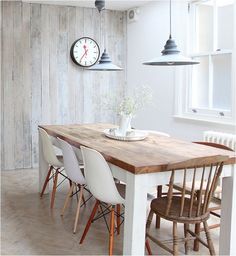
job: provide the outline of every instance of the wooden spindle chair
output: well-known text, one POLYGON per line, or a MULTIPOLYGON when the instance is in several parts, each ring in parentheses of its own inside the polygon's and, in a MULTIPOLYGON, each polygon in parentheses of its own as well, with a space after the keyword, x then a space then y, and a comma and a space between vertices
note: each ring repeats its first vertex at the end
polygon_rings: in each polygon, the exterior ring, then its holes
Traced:
POLYGON ((229 158, 226 156, 216 156, 212 157, 206 157, 193 159, 178 163, 169 165, 166 169, 171 171, 167 195, 165 196, 154 199, 151 203, 151 207, 146 226, 146 237, 150 239, 164 249, 174 255, 178 255, 178 243, 179 241, 177 233, 177 223, 184 223, 184 232, 185 236, 183 240, 185 243, 185 253, 188 255, 190 235, 192 236, 209 249, 211 255, 215 255, 215 250, 211 238, 207 221, 210 215, 209 205, 216 188, 218 180, 222 171, 223 163, 229 158), (173 249, 170 248, 150 234, 150 227, 154 213, 160 217, 173 222, 173 249), (199 235, 189 229, 190 224, 200 224, 203 223, 207 241, 206 243, 199 235), (178 196, 174 194, 174 185, 176 182, 177 171, 179 175, 183 174, 181 194, 178 196), (186 194, 186 184, 190 178, 192 183, 190 195, 186 194), (200 179, 200 188, 197 188, 199 192, 199 197, 196 196, 196 184, 198 179, 200 179), (206 180, 207 183, 203 194, 203 185, 206 180))
MULTIPOLYGON (((220 218, 220 214, 218 212, 221 208, 221 200, 214 198, 213 197, 214 205, 209 208, 210 209, 210 213, 214 216, 220 218)), ((226 150, 231 151, 233 151, 233 149, 221 144, 210 142, 208 142, 198 141, 193 143, 198 144, 212 147, 226 150)), ((157 186, 157 197, 161 197, 167 194, 167 193, 163 191, 162 185, 157 186)), ((180 194, 183 189, 181 185, 182 184, 175 184, 174 186, 175 192, 176 190, 175 194, 180 194)), ((195 229, 195 233, 200 234, 200 232, 204 231, 204 228, 201 228, 200 224, 196 224, 195 229)), ((197 239, 195 239, 194 244, 194 251, 199 251, 199 243, 197 239)), ((214 223, 209 226, 209 229, 212 229, 220 227, 220 223, 214 223)), ((185 192, 187 194, 191 194, 191 182, 189 182, 185 192)), ((156 215, 156 228, 160 228, 160 217, 156 215)), ((216 194, 222 193, 221 192, 221 187, 217 185, 216 190, 216 194)), ((200 191, 196 191, 196 195, 198 196, 200 191)), ((206 187, 206 184, 204 184, 203 187, 206 187)), ((200 186, 199 182, 197 185, 200 186)), ((204 189, 203 192, 204 194, 204 189)))

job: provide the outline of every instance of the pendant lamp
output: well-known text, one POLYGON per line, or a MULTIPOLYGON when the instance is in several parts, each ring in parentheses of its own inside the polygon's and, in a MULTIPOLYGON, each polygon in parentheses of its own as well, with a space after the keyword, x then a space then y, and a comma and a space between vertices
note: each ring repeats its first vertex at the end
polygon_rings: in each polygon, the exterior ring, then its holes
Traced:
POLYGON ((161 53, 163 54, 161 56, 153 59, 149 61, 143 63, 144 65, 161 66, 171 66, 184 65, 188 65, 199 64, 199 62, 192 59, 188 57, 186 57, 180 54, 180 51, 179 51, 175 42, 172 38, 171 32, 172 26, 172 5, 171 0, 170 1, 170 33, 169 38, 166 43, 164 47, 164 49, 161 53))
MULTIPOLYGON (((88 70, 99 71, 119 71, 123 70, 123 69, 112 63, 112 61, 107 52, 105 45, 105 29, 104 31, 104 51, 102 54, 100 59, 97 64, 93 65, 92 67, 88 68, 88 70)), ((101 16, 101 13, 104 9, 105 11, 105 0, 96 0, 95 2, 95 6, 98 10, 101 16)))

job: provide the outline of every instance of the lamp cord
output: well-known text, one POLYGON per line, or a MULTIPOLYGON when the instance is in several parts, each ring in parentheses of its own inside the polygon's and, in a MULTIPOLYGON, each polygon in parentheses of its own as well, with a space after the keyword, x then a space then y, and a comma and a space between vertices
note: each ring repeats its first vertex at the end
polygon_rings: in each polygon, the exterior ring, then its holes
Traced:
POLYGON ((100 18, 100 43, 102 44, 103 37, 102 32, 102 16, 101 12, 99 12, 100 18))
POLYGON ((172 7, 171 0, 170 1, 170 9, 169 7, 170 15, 170 33, 169 38, 171 39, 172 38, 171 33, 172 35, 172 7))
POLYGON ((103 26, 104 34, 104 50, 106 50, 106 32, 105 34, 106 30, 106 9, 103 10, 104 14, 104 22, 103 26))

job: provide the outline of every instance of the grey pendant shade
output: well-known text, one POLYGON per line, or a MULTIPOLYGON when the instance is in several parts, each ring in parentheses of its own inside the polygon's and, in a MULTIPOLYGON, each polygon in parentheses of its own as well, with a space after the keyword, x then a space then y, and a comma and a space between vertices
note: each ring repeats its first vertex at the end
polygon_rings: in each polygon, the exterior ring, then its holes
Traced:
MULTIPOLYGON (((123 70, 123 69, 112 63, 112 61, 105 48, 104 51, 101 56, 99 62, 89 68, 88 69, 88 70, 97 71, 119 71, 123 70)), ((101 11, 105 9, 105 1, 103 0, 96 0, 95 2, 95 6, 98 10, 100 14, 101 12, 101 11)), ((105 44, 105 39, 104 42, 105 44)))
POLYGON ((169 38, 166 43, 164 47, 164 49, 161 53, 163 54, 161 56, 153 59, 149 61, 143 63, 144 65, 161 66, 169 66, 186 65, 190 65, 199 64, 199 62, 192 59, 188 57, 186 57, 180 54, 180 51, 179 51, 175 42, 172 38, 171 33, 171 0, 170 1, 170 34, 169 38))
POLYGON ((123 69, 121 68, 116 65, 112 63, 111 59, 106 51, 106 49, 105 49, 98 63, 89 68, 89 70, 100 71, 100 70, 103 71, 119 71, 123 69))
POLYGON ((95 7, 98 9, 99 13, 103 10, 105 9, 105 0, 96 0, 95 3, 95 7))

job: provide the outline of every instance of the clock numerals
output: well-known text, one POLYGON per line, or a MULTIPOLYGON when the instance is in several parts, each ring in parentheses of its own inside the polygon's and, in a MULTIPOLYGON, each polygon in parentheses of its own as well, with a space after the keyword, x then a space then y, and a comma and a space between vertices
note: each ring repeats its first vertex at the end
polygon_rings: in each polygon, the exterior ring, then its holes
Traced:
POLYGON ((74 42, 74 43, 71 48, 71 55, 72 59, 76 64, 81 66, 84 67, 89 67, 95 64, 97 61, 100 55, 100 50, 98 44, 92 39, 88 37, 83 37, 74 42))

